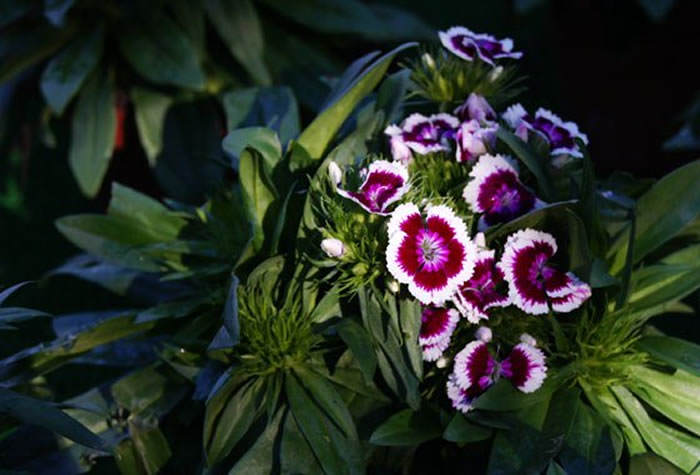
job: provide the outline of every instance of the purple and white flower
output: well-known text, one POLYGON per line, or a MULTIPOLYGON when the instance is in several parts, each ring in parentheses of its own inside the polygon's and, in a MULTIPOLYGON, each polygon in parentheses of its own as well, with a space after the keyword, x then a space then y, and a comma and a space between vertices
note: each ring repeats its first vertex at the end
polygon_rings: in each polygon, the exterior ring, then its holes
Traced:
POLYGON ((509 293, 512 303, 529 314, 548 314, 550 306, 555 312, 569 312, 581 306, 591 295, 591 288, 570 272, 564 273, 551 265, 550 260, 557 251, 556 241, 552 235, 532 229, 525 229, 508 236, 503 255, 499 265, 509 286, 509 293))
POLYGON ((446 113, 435 114, 428 117, 415 113, 407 117, 400 126, 393 124, 385 128, 385 134, 389 135, 392 153, 395 160, 405 162, 411 158, 409 154, 411 150, 422 155, 435 152, 450 150, 450 141, 454 138, 455 130, 459 125, 459 120, 455 117, 446 113))
POLYGON ((507 222, 535 209, 543 204, 531 191, 520 182, 515 163, 507 157, 499 155, 482 155, 470 173, 471 180, 464 189, 463 196, 474 212, 482 214, 479 223, 479 229, 482 230, 495 224, 507 222))
POLYGON ((527 131, 531 130, 542 136, 550 145, 552 156, 567 155, 579 158, 584 157, 575 139, 581 140, 586 146, 589 140, 584 133, 580 132, 578 126, 572 122, 565 122, 558 116, 546 109, 540 108, 536 111, 534 117, 527 113, 523 106, 519 103, 509 107, 503 114, 503 118, 519 137, 527 142, 527 131))
POLYGON ((494 250, 480 250, 477 256, 474 271, 472 277, 458 288, 452 299, 455 305, 462 315, 466 317, 471 323, 478 323, 480 319, 488 319, 487 309, 494 307, 502 307, 510 304, 510 298, 507 292, 507 284, 504 279, 504 274, 497 265, 494 250), (501 287, 506 287, 506 292, 501 291, 501 287))
POLYGON ((521 342, 514 347, 508 357, 500 363, 500 375, 505 378, 510 380, 516 388, 525 393, 530 393, 535 391, 541 387, 547 374, 547 368, 543 352, 530 343, 535 340, 530 336, 526 334, 521 336, 521 342))
POLYGON ((509 38, 498 40, 493 36, 486 34, 478 34, 473 32, 465 27, 459 26, 454 26, 443 32, 439 32, 440 40, 444 47, 457 56, 468 61, 472 61, 477 57, 494 67, 496 59, 507 58, 518 59, 522 57, 522 53, 512 51, 513 47, 513 41, 509 38))
POLYGON ((476 160, 476 158, 487 153, 495 144, 498 126, 495 122, 485 123, 485 125, 476 120, 471 120, 461 124, 456 133, 456 158, 458 162, 467 162, 476 160))
POLYGON ((443 352, 449 345, 452 334, 459 320, 459 313, 453 309, 433 307, 425 307, 422 312, 419 342, 423 351, 423 359, 426 361, 435 361, 441 357, 443 352))
POLYGON ((402 163, 379 160, 371 163, 365 174, 363 183, 357 191, 348 191, 338 187, 337 191, 340 195, 356 202, 367 211, 374 214, 384 215, 388 214, 387 210, 390 205, 400 199, 409 189, 407 168, 402 163))
POLYGON ((471 408, 476 398, 482 394, 494 383, 495 371, 497 363, 491 354, 485 341, 477 340, 469 343, 455 356, 453 372, 448 380, 447 390, 454 407, 466 413, 471 408))
POLYGON ((442 303, 449 299, 458 287, 472 276, 477 249, 475 244, 469 239, 465 223, 449 208, 443 205, 431 207, 427 210, 425 220, 418 207, 411 202, 396 207, 388 224, 389 242, 386 252, 387 267, 393 277, 401 283, 408 284, 410 293, 425 305, 442 303))

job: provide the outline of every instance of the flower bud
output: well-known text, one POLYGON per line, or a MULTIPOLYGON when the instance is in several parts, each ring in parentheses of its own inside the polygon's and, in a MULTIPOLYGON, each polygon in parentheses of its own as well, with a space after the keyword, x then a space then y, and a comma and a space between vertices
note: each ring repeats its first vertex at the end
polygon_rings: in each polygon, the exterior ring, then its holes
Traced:
POLYGON ((388 281, 387 286, 390 292, 395 294, 398 293, 400 289, 400 285, 398 281, 394 279, 392 279, 388 281))
POLYGON ((442 369, 446 367, 449 363, 449 358, 442 356, 436 362, 436 367, 440 369, 442 369))
POLYGON ((342 179, 343 173, 339 166, 334 161, 330 161, 328 167, 328 174, 331 179, 336 185, 340 184, 342 179))
POLYGON ((479 232, 475 237, 474 241, 477 246, 478 247, 482 249, 486 249, 486 245, 485 236, 483 232, 479 232))
POLYGON ((480 326, 475 333, 475 335, 477 339, 487 343, 491 341, 492 339, 492 332, 490 328, 484 326, 480 326))
POLYGON ((489 73, 488 77, 489 81, 494 82, 499 78, 502 73, 504 69, 502 66, 497 66, 489 73))
POLYGON ((535 338, 530 335, 526 333, 523 333, 520 337, 521 342, 534 347, 536 346, 536 342, 535 338))
POLYGON ((422 55, 421 59, 423 63, 426 67, 430 69, 434 69, 435 67, 435 62, 433 58, 430 54, 426 52, 422 55))
POLYGON ((345 247, 342 241, 334 238, 326 238, 321 243, 321 249, 331 258, 338 258, 342 257, 345 253, 345 247))

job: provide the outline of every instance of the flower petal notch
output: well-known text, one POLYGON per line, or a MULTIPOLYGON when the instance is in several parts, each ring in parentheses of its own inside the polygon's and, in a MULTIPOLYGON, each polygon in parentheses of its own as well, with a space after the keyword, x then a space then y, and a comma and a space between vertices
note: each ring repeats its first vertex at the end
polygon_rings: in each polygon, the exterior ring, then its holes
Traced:
POLYGON ((532 118, 520 103, 507 108, 502 117, 521 139, 527 140, 527 130, 531 130, 542 136, 550 145, 552 156, 567 155, 578 158, 582 158, 583 154, 576 141, 577 138, 587 145, 589 140, 584 133, 580 132, 578 126, 573 122, 564 121, 558 116, 546 109, 540 107, 532 118))
POLYGON ((541 387, 547 375, 547 367, 545 363, 545 357, 542 351, 534 346, 534 338, 524 333, 521 337, 521 342, 514 347, 508 357, 500 363, 500 375, 505 378, 510 380, 513 385, 519 390, 525 393, 530 393, 535 391, 541 387))
POLYGON ((337 191, 340 195, 357 203, 367 211, 374 214, 387 215, 387 210, 389 206, 401 198, 409 189, 407 168, 400 163, 383 160, 378 160, 371 163, 365 174, 363 182, 357 191, 348 191, 338 187, 337 191))
POLYGON ((442 44, 445 48, 457 56, 467 61, 474 61, 477 57, 488 64, 494 66, 497 59, 507 58, 518 59, 522 57, 522 53, 512 51, 513 47, 513 41, 509 38, 498 40, 493 36, 486 34, 478 34, 473 32, 465 27, 459 26, 454 26, 445 31, 439 33, 439 37, 442 44))
POLYGON ((488 319, 487 310, 493 307, 502 307, 510 305, 510 298, 507 291, 507 285, 502 271, 497 265, 494 250, 480 250, 477 255, 473 274, 471 278, 459 287, 452 300, 454 304, 462 315, 467 318, 469 322, 477 324, 481 319, 488 319), (505 292, 500 289, 506 288, 505 292))
POLYGON ((477 249, 474 243, 469 239, 464 221, 460 218, 448 207, 443 205, 431 207, 427 210, 425 220, 416 204, 408 203, 397 206, 388 224, 389 241, 386 252, 387 267, 392 276, 401 283, 408 284, 410 293, 425 305, 435 304, 439 305, 449 299, 459 286, 472 276, 477 249))
POLYGON ((479 223, 479 229, 483 230, 493 225, 510 221, 543 205, 543 203, 526 187, 520 181, 515 163, 509 158, 501 155, 482 155, 470 173, 471 179, 464 190, 463 197, 474 212, 482 214, 479 223))
POLYGON ((453 372, 448 380, 447 388, 448 396, 452 401, 454 407, 463 412, 470 410, 476 398, 485 392, 494 382, 494 375, 496 367, 496 361, 491 354, 486 341, 478 340, 469 343, 455 356, 453 372))
POLYGON ((581 306, 591 295, 591 287, 581 281, 571 272, 565 273, 553 267, 549 262, 558 249, 553 235, 532 229, 526 229, 517 232, 508 237, 503 255, 499 265, 509 285, 509 293, 512 303, 525 312, 532 314, 547 314, 550 308, 557 312, 569 312, 581 306))
POLYGON ((423 359, 426 361, 435 361, 441 357, 443 352, 449 345, 452 334, 459 320, 459 313, 453 309, 433 307, 425 307, 422 312, 419 342, 423 350, 423 359))
POLYGON ((459 120, 455 117, 446 113, 435 114, 428 117, 415 113, 407 117, 400 126, 393 124, 385 128, 385 134, 389 135, 393 159, 404 162, 411 157, 406 156, 410 150, 422 155, 442 151, 450 151, 450 141, 454 136, 455 130, 459 125, 459 120))

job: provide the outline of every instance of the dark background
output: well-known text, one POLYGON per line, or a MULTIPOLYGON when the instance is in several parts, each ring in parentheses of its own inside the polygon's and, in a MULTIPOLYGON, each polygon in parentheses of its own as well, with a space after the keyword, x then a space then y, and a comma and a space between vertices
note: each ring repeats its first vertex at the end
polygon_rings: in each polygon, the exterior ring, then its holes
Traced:
MULTIPOLYGON (((411 10, 437 30, 461 23, 477 32, 489 32, 499 37, 511 36, 517 49, 526 53, 521 62, 528 90, 520 99, 532 111, 539 106, 550 108, 564 119, 574 121, 589 136, 592 155, 599 177, 616 170, 626 170, 638 176, 658 177, 698 156, 694 151, 665 151, 662 145, 682 127, 684 112, 691 104, 697 92, 698 26, 700 2, 664 0, 566 0, 430 1, 394 0, 390 2, 411 10)), ((31 125, 43 105, 39 92, 32 87, 33 81, 25 81, 12 97, 13 104, 26 110, 27 127, 18 128, 26 147, 0 159, 0 288, 21 280, 36 279, 75 252, 56 231, 53 224, 55 218, 68 214, 104 210, 108 201, 110 181, 117 181, 157 196, 161 194, 139 146, 129 106, 125 126, 125 148, 117 151, 101 193, 92 201, 81 196, 67 166, 66 144, 59 141, 53 149, 42 144, 31 125)), ((334 47, 345 64, 375 47, 387 50, 388 45, 374 45, 351 38, 334 38, 334 47)), ((56 137, 69 137, 68 123, 53 123, 56 137)))

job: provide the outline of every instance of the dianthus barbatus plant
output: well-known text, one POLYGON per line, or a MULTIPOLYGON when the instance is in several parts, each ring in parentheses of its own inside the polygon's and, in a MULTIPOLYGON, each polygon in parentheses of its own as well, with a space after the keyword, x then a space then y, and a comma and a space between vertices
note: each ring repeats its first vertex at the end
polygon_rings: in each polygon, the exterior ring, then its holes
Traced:
MULTIPOLYGON (((198 208, 167 201, 167 206, 126 188, 115 186, 108 215, 76 215, 58 220, 59 231, 91 255, 57 269, 114 289, 138 289, 137 283, 156 279, 157 305, 69 322, 65 338, 35 346, 1 361, 3 386, 36 394, 42 375, 59 374, 66 362, 91 365, 103 344, 132 344, 135 335, 157 355, 148 362, 63 402, 66 412, 101 436, 104 446, 58 451, 63 458, 99 457, 112 451, 124 473, 151 473, 183 467, 182 441, 171 430, 194 429, 203 436, 189 466, 208 473, 362 473, 368 470, 402 473, 463 465, 478 473, 624 473, 648 466, 691 472, 700 458, 700 353, 696 344, 664 335, 648 323, 651 317, 693 310, 680 301, 700 287, 700 189, 700 162, 691 163, 652 184, 614 175, 603 181, 595 179, 586 136, 576 126, 541 108, 531 115, 513 100, 518 91, 517 61, 523 54, 509 41, 456 26, 441 33, 402 68, 387 74, 394 57, 415 51, 407 44, 385 55, 362 57, 339 79, 322 112, 293 139, 281 144, 276 131, 263 127, 231 130, 222 143, 236 173, 236 181, 198 208)), ((46 427, 83 443, 87 441, 48 423, 46 427)))

